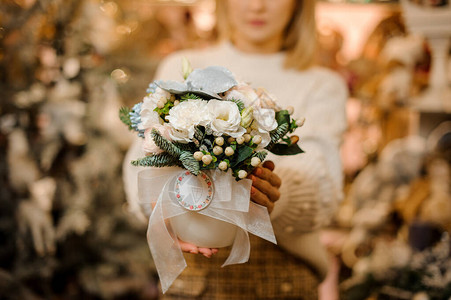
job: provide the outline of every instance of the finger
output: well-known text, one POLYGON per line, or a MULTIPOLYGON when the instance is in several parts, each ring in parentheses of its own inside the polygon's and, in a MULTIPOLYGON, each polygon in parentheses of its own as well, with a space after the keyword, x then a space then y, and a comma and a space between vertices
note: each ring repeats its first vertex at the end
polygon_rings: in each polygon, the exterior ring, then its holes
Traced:
POLYGON ((199 252, 199 251, 198 247, 190 243, 185 242, 179 239, 179 244, 182 251, 185 252, 194 254, 198 254, 199 252))
MULTIPOLYGON (((199 253, 203 254, 205 257, 210 258, 211 258, 211 257, 214 253, 213 254, 213 249, 211 248, 199 248, 199 253)), ((214 249, 216 250, 215 253, 217 253, 218 249, 214 249)))
POLYGON ((271 202, 273 202, 277 201, 280 197, 280 193, 278 189, 272 185, 266 180, 264 180, 256 176, 252 175, 251 176, 252 182, 252 186, 259 190, 259 191, 267 196, 271 202))
POLYGON ((266 207, 267 207, 269 213, 270 212, 273 210, 274 205, 265 194, 264 194, 254 187, 252 185, 251 190, 251 200, 257 203, 266 207))
POLYGON ((269 182, 272 185, 276 187, 280 187, 281 185, 281 179, 273 172, 269 169, 265 167, 258 167, 254 169, 253 174, 258 177, 269 182))
POLYGON ((274 171, 275 167, 275 165, 273 161, 267 160, 269 161, 264 161, 263 163, 263 167, 270 169, 272 171, 274 171))

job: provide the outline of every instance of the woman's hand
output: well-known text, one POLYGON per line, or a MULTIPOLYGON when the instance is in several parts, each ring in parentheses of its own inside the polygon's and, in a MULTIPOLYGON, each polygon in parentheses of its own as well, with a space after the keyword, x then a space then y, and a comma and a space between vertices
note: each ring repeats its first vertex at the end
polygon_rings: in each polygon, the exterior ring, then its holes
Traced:
POLYGON ((210 258, 210 257, 218 252, 218 249, 214 248, 204 248, 198 247, 190 243, 185 242, 179 239, 178 241, 182 251, 185 252, 195 254, 201 254, 208 258, 210 258))
POLYGON ((278 200, 280 197, 279 187, 281 186, 281 180, 273 171, 275 166, 272 161, 265 161, 261 167, 257 167, 248 178, 252 180, 251 195, 251 200, 266 207, 270 213, 274 207, 274 202, 278 200))

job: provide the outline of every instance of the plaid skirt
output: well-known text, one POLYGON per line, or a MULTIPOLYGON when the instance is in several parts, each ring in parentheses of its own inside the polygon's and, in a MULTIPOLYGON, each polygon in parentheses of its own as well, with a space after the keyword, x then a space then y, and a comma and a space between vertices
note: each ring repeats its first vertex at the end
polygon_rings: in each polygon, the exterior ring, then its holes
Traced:
POLYGON ((317 291, 319 280, 311 268, 302 261, 289 254, 273 244, 250 234, 251 248, 250 260, 245 264, 231 265, 221 268, 229 253, 230 249, 224 248, 220 249, 218 253, 209 259, 201 255, 185 254, 188 266, 184 271, 174 282, 171 287, 160 299, 166 300, 199 299, 219 300, 288 299, 318 299, 317 291))

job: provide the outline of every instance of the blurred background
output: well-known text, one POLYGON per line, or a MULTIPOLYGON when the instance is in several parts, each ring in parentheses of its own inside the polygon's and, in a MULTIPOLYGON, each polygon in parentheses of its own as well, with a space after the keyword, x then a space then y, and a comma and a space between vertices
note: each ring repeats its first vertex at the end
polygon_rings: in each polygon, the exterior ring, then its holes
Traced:
MULTIPOLYGON (((157 278, 145 237, 146 224, 132 214, 125 200, 121 175, 121 163, 133 137, 119 121, 118 111, 121 106, 131 106, 141 100, 161 59, 176 50, 210 45, 216 38, 215 0, 1 0, 0 8, 0 299, 158 299, 157 278)), ((348 104, 348 129, 341 149, 346 178, 346 196, 331 226, 323 230, 322 241, 329 248, 331 259, 331 274, 322 288, 322 299, 447 299, 451 296, 451 255, 449 233, 451 229, 450 167, 451 161, 451 63, 450 59, 451 7, 447 0, 421 0, 408 2, 359 0, 346 2, 333 0, 318 2, 317 16, 320 44, 318 63, 339 72, 347 82, 350 93, 348 104)))

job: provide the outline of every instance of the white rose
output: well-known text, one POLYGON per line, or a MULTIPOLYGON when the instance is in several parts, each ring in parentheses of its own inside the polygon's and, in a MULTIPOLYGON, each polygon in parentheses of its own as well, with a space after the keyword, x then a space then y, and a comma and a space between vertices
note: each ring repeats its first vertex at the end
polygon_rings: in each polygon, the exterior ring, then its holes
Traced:
POLYGON ((189 142, 193 137, 195 130, 195 126, 200 125, 205 126, 210 123, 211 118, 207 106, 207 101, 201 100, 187 100, 170 109, 169 114, 166 118, 169 122, 173 129, 171 135, 174 140, 182 142, 189 142))
POLYGON ((245 107, 251 106, 253 102, 257 99, 258 99, 258 96, 254 89, 249 85, 245 83, 240 83, 234 87, 227 92, 224 99, 229 100, 235 99, 236 100, 241 100, 245 105, 245 107))
POLYGON ((240 126, 241 116, 239 110, 237 106, 234 102, 228 101, 214 100, 210 100, 207 105, 209 112, 211 116, 211 127, 214 132, 213 135, 220 136, 226 134, 230 136, 235 138, 243 135, 247 131, 242 127, 240 126))
POLYGON ((155 125, 151 128, 146 129, 144 133, 144 141, 142 145, 142 148, 144 152, 154 154, 163 152, 163 150, 156 145, 151 135, 152 129, 154 129, 158 130, 161 135, 169 140, 171 140, 171 138, 170 133, 171 129, 169 126, 161 125, 157 124, 159 125, 155 125))
POLYGON ((259 128, 269 132, 277 128, 278 124, 275 118, 275 112, 273 109, 263 108, 254 108, 253 115, 254 119, 257 123, 259 128))

